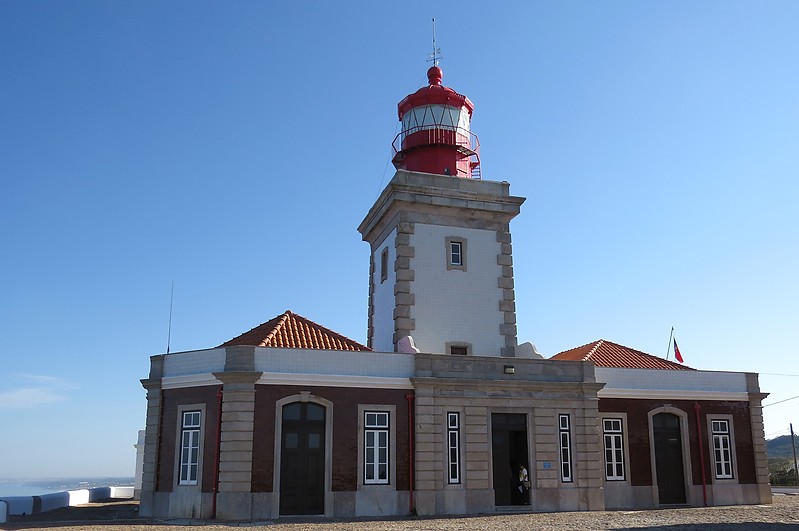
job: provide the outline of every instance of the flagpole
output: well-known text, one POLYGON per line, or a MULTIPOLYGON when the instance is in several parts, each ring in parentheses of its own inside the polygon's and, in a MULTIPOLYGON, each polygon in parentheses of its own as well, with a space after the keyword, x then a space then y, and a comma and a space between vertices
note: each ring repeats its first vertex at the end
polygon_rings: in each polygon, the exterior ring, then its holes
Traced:
POLYGON ((669 353, 671 349, 671 343, 672 343, 674 327, 672 326, 668 345, 667 348, 666 360, 670 359, 669 358, 669 353))

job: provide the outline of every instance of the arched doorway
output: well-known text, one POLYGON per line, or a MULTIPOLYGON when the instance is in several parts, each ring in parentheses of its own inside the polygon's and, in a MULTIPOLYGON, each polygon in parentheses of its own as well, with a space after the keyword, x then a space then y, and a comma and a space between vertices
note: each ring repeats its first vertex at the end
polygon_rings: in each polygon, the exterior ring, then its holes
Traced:
POLYGON ((324 514, 325 478, 325 424, 326 410, 324 406, 311 402, 293 402, 282 406, 280 473, 280 515, 309 515, 324 514))
POLYGON ((652 416, 652 427, 655 462, 658 490, 658 500, 660 504, 686 504, 685 477, 682 444, 681 418, 671 413, 662 412, 652 416))

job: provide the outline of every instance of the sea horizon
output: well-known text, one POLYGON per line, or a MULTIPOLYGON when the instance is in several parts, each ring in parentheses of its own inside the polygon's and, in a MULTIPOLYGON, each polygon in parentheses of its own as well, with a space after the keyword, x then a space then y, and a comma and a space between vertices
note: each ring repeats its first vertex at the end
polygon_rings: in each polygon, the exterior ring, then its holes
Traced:
POLYGON ((39 478, 24 478, 0 479, 0 498, 22 496, 35 496, 71 490, 86 489, 111 486, 134 486, 134 476, 114 476, 80 477, 71 477, 39 478))

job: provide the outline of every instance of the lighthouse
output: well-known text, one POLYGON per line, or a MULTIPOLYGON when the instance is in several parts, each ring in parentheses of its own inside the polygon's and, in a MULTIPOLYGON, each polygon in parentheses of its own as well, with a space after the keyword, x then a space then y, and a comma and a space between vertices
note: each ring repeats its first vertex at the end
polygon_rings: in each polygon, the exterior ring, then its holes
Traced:
POLYGON ((377 351, 408 351, 465 356, 515 356, 517 341, 515 299, 510 221, 518 214, 525 198, 510 196, 509 183, 481 179, 478 139, 470 130, 474 106, 468 97, 442 85, 443 71, 437 64, 427 70, 428 84, 402 99, 398 105, 398 117, 402 124, 401 132, 393 141, 393 163, 398 170, 357 229, 371 246, 369 283, 368 346, 377 351))
POLYGON ((474 105, 468 98, 452 89, 442 85, 443 71, 436 64, 427 71, 428 85, 405 97, 398 105, 398 116, 403 128, 392 144, 394 154, 393 163, 397 169, 448 175, 469 178, 480 178, 479 143, 478 137, 469 130, 474 105))

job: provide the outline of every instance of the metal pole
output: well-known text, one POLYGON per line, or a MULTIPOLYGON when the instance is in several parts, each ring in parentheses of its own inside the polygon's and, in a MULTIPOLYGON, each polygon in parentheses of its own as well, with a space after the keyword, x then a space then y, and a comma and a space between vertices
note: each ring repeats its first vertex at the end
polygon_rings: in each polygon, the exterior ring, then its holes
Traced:
POLYGON ((794 466, 795 474, 796 472, 797 481, 799 481, 799 468, 797 465, 795 438, 793 429, 792 424, 789 424, 790 428, 791 439, 793 452, 794 466))
POLYGON ((674 327, 672 327, 671 330, 669 341, 667 348, 666 359, 667 361, 669 358, 669 354, 671 349, 671 345, 673 336, 674 327))
POLYGON ((168 338, 166 354, 170 354, 171 334, 172 317, 173 307, 174 285, 173 281, 171 286, 170 305, 169 315, 168 338))

